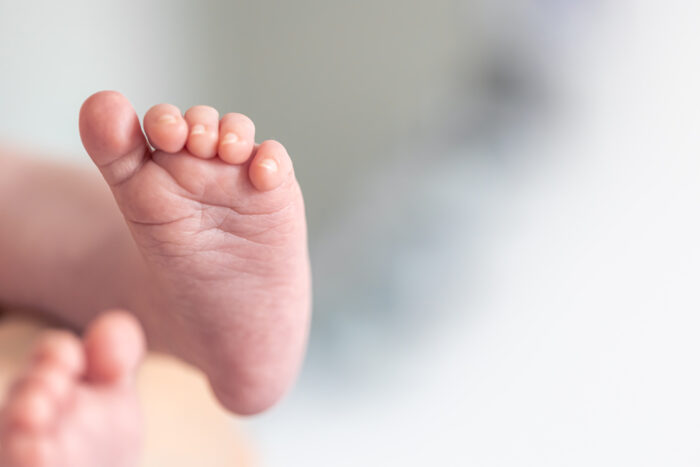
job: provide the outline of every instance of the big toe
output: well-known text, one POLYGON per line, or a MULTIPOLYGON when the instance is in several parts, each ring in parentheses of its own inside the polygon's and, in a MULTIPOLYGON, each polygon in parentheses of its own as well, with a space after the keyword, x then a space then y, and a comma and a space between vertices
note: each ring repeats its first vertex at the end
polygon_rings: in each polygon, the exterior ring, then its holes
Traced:
POLYGON ((102 314, 91 324, 84 337, 84 344, 87 357, 87 378, 91 381, 99 383, 117 383, 125 381, 130 381, 143 357, 145 349, 145 341, 143 331, 140 324, 133 315, 122 311, 110 311, 102 314))
POLYGON ((81 139, 86 150, 92 159, 99 168, 110 185, 118 184, 127 179, 138 170, 148 150, 147 144, 141 128, 137 114, 127 99, 119 93, 114 91, 101 91, 89 97, 81 107, 79 121, 81 139))

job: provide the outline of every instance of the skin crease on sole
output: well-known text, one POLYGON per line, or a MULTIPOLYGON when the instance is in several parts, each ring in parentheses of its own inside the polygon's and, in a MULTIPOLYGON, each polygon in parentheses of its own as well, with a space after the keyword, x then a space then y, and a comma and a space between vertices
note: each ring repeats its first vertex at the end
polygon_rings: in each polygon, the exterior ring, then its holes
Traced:
POLYGON ((310 277, 303 198, 287 150, 273 139, 255 145, 255 126, 249 118, 235 112, 222 115, 209 106, 193 106, 184 115, 172 104, 158 104, 148 111, 143 120, 144 134, 134 109, 125 97, 114 91, 102 91, 87 99, 80 112, 80 130, 83 144, 110 187, 144 261, 143 289, 133 292, 143 297, 142 305, 132 310, 144 324, 151 347, 172 353, 204 370, 219 401, 228 409, 239 414, 255 414, 270 407, 289 389, 299 370, 304 353, 310 318, 310 277))
POLYGON ((143 426, 135 384, 135 373, 143 357, 145 345, 143 332, 137 320, 130 314, 120 311, 111 311, 101 315, 90 325, 82 341, 68 331, 49 331, 39 340, 30 363, 23 374, 12 385, 0 413, 0 467, 92 467, 96 465, 108 467, 132 467, 137 464, 140 456, 143 426))

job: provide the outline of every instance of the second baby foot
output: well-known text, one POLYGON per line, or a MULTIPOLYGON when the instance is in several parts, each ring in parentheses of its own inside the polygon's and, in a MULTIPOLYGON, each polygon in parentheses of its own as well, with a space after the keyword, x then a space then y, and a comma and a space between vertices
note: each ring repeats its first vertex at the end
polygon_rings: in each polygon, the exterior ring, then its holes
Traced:
POLYGON ((204 370, 221 404, 235 412, 248 415, 266 409, 280 398, 296 376, 304 351, 310 314, 310 277, 303 198, 285 147, 276 141, 254 142, 254 125, 245 115, 230 113, 220 118, 216 110, 207 106, 191 107, 183 116, 177 107, 163 103, 150 109, 144 117, 145 136, 133 107, 123 95, 112 91, 102 91, 87 99, 80 112, 80 130, 83 144, 111 188, 149 271, 146 285, 149 307, 139 314, 156 346, 179 356, 204 370))
POLYGON ((125 311, 111 311, 101 315, 91 324, 82 340, 67 331, 49 331, 37 344, 32 361, 21 377, 13 383, 6 400, 0 410, 0 467, 132 467, 138 465, 142 443, 142 420, 135 384, 136 371, 143 356, 144 346, 142 330, 137 320, 125 311))

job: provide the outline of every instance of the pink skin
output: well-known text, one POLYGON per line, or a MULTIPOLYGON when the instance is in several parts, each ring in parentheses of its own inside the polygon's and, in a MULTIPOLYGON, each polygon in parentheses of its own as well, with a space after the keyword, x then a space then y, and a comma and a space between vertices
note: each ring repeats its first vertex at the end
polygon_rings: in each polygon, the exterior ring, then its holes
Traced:
POLYGON ((38 343, 34 358, 23 376, 14 383, 0 412, 0 467, 90 467, 98 465, 108 467, 129 467, 137 465, 141 446, 142 422, 133 378, 144 353, 144 338, 139 323, 129 314, 115 311, 106 313, 96 319, 82 341, 68 332, 50 332, 38 343))
POLYGON ((163 103, 150 109, 144 118, 145 136, 141 131, 136 113, 124 96, 107 90, 89 97, 81 109, 80 127, 83 144, 110 187, 134 239, 145 267, 138 296, 146 297, 134 304, 134 311, 144 323, 151 345, 179 356, 205 371, 220 402, 229 409, 240 414, 254 414, 271 406, 284 394, 297 374, 304 351, 310 314, 310 280, 303 201, 288 154, 280 143, 268 140, 254 147, 254 124, 241 114, 226 114, 219 122, 217 110, 204 106, 193 107, 182 117, 178 108, 163 103), (156 148, 151 152, 145 138, 156 148))
POLYGON ((255 128, 254 124, 247 116, 237 113, 228 113, 221 118, 219 132, 220 137, 219 141, 218 154, 221 159, 231 164, 242 164, 249 158, 254 148, 255 128))
POLYGON ((178 108, 169 104, 160 104, 151 108, 144 117, 143 122, 144 129, 149 136, 149 141, 153 146, 166 152, 174 153, 181 151, 187 142, 188 132, 188 124, 182 116, 178 108))
POLYGON ((189 108, 185 114, 184 118, 188 126, 189 135, 187 140, 186 147, 190 154, 205 159, 209 159, 216 156, 219 142, 219 115, 216 110, 208 106, 204 106, 200 105, 189 108))

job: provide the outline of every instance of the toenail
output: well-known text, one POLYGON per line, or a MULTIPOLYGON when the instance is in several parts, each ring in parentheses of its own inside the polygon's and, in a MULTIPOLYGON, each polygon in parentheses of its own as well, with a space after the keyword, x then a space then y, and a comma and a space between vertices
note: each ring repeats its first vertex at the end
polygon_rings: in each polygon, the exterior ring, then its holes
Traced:
POLYGON ((236 143, 239 139, 237 134, 235 133, 230 132, 225 135, 222 140, 222 144, 229 144, 236 143))
POLYGON ((206 131, 204 125, 199 124, 192 126, 191 133, 193 135, 197 135, 204 134, 206 131))
POLYGON ((260 162, 259 163, 258 165, 264 168, 269 172, 276 172, 278 169, 278 165, 276 161, 272 159, 265 159, 260 162))
POLYGON ((158 122, 160 123, 167 124, 171 124, 176 122, 177 120, 173 115, 167 114, 165 114, 158 118, 158 122))

